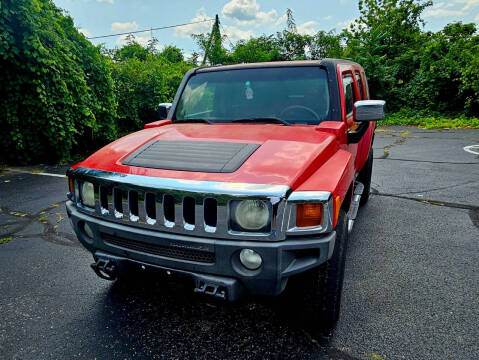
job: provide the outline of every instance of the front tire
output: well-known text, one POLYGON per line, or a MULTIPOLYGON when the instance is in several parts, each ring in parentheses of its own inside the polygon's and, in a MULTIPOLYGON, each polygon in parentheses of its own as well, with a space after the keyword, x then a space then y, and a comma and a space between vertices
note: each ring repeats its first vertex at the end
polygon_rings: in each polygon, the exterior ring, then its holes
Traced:
POLYGON ((292 299, 300 312, 299 316, 311 331, 316 333, 333 329, 337 320, 339 319, 342 288, 344 275, 345 261, 348 239, 347 223, 348 219, 345 211, 340 209, 336 230, 336 237, 333 255, 329 260, 318 267, 291 278, 287 288, 288 297, 292 299))

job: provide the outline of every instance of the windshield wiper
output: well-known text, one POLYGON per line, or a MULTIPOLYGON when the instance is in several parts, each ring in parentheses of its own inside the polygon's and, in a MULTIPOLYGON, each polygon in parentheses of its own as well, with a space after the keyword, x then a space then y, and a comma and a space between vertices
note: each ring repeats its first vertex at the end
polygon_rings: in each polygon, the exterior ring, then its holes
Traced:
POLYGON ((258 117, 256 118, 251 118, 235 119, 231 121, 234 122, 248 122, 275 123, 279 123, 287 126, 291 125, 290 123, 285 120, 275 117, 258 117))
POLYGON ((202 118, 189 118, 187 119, 176 119, 172 121, 175 123, 206 123, 211 124, 213 123, 209 120, 202 118))

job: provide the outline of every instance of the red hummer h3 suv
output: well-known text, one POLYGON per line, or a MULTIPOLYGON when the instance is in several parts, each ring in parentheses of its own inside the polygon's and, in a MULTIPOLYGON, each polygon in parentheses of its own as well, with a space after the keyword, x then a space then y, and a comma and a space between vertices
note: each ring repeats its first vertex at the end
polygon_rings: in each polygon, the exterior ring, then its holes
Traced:
POLYGON ((100 277, 111 280, 123 278, 150 269, 191 279, 193 291, 228 300, 236 299, 244 292, 260 295, 277 295, 289 290, 299 302, 299 306, 313 324, 329 327, 338 319, 347 243, 358 209, 369 198, 373 157, 372 143, 376 121, 384 118, 384 101, 370 100, 366 76, 361 65, 344 60, 325 60, 263 63, 202 67, 191 70, 185 75, 172 104, 161 104, 158 113, 161 120, 145 125, 145 129, 124 137, 108 145, 68 170, 70 190, 66 207, 78 239, 94 256, 92 267, 100 277))

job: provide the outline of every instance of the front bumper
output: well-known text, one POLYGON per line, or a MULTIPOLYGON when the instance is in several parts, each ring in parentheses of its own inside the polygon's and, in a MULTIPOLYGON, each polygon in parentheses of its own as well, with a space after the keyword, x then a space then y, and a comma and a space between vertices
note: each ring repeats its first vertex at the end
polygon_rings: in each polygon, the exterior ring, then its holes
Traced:
POLYGON ((79 212, 70 200, 66 205, 68 215, 78 239, 97 258, 109 259, 116 262, 121 270, 128 266, 139 268, 156 268, 190 277, 198 283, 206 279, 213 283, 220 283, 226 290, 226 298, 233 300, 244 290, 257 295, 278 295, 284 290, 289 276, 306 271, 327 261, 332 255, 336 236, 335 232, 315 237, 296 237, 281 241, 244 241, 215 239, 181 235, 155 231, 110 222, 79 212), (263 262, 259 269, 252 271, 243 267, 239 260, 239 252, 245 248, 253 249, 261 255, 263 262), (86 235, 84 228, 87 223, 93 233, 93 239, 86 235), (145 246, 123 246, 114 239, 119 239, 125 244, 142 244, 145 246), (204 256, 196 257, 190 255, 195 253, 212 255, 211 260, 204 256), (176 250, 182 253, 182 258, 175 257, 176 250), (174 249, 165 254, 164 249, 174 249), (163 251, 157 251, 157 246, 163 251))

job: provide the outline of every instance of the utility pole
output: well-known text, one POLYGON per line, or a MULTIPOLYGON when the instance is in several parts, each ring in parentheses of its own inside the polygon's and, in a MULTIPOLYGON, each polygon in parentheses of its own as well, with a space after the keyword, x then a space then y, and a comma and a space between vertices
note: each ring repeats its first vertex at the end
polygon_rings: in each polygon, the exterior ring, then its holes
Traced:
POLYGON ((203 60, 201 65, 205 65, 207 57, 208 57, 212 42, 214 37, 220 35, 219 24, 220 26, 219 18, 218 14, 216 14, 215 19, 207 45, 205 49, 205 52, 203 60))

